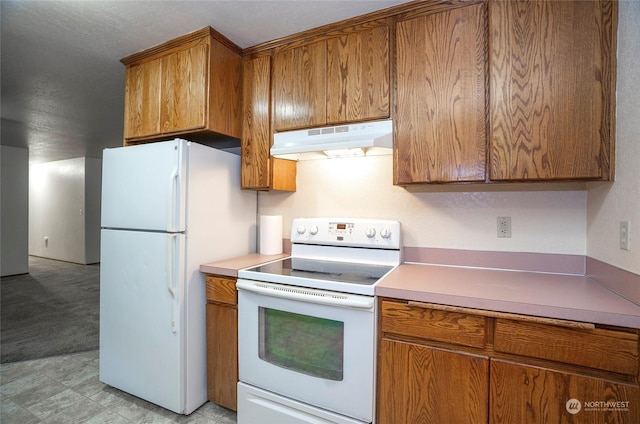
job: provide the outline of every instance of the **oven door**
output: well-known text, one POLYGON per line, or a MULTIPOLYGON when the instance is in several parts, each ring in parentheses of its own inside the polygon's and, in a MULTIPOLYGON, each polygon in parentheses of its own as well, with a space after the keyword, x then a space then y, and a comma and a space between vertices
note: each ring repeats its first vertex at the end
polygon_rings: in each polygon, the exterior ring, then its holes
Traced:
POLYGON ((373 419, 374 387, 375 302, 374 297, 324 291, 241 279, 237 282, 239 318, 239 377, 240 381, 282 396, 370 423, 373 419))

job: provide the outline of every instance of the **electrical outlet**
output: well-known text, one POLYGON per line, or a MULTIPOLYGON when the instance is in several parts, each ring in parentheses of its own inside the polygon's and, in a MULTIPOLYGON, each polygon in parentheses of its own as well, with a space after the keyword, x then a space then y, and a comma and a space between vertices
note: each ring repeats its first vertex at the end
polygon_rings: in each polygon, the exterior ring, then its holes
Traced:
POLYGON ((511 238, 511 217, 497 217, 497 238, 511 238))
POLYGON ((630 222, 628 221, 621 221, 620 224, 620 249, 629 251, 630 249, 630 222))

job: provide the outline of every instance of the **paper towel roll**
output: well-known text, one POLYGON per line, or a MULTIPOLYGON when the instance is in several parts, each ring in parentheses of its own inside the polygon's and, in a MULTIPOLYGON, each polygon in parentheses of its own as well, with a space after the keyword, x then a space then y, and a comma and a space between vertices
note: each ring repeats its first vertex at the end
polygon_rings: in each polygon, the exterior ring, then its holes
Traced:
POLYGON ((282 216, 278 215, 260 215, 260 228, 259 232, 260 240, 260 254, 269 255, 281 254, 283 250, 282 231, 282 216))

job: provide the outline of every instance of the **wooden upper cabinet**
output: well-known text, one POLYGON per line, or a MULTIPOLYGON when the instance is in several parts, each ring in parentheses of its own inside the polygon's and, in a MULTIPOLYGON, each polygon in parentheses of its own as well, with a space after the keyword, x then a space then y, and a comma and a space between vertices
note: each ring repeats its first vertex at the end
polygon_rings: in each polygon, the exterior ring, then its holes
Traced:
POLYGON ((271 102, 270 89, 270 72, 271 60, 270 56, 261 56, 259 57, 245 59, 243 63, 243 132, 241 142, 241 159, 242 163, 241 174, 242 188, 248 189, 265 190, 270 189, 292 191, 296 191, 296 162, 270 157, 271 137, 271 124, 270 106, 271 102))
POLYGON ((293 48, 288 48, 275 52, 273 67, 274 125, 274 130, 279 131, 288 129, 309 127, 323 125, 326 121, 325 109, 326 99, 326 41, 317 42, 293 48))
POLYGON ((328 124, 335 124, 375 119, 384 119, 389 117, 390 105, 389 89, 390 85, 389 66, 389 29, 386 25, 358 31, 329 39, 327 43, 327 102, 326 111, 328 124))
POLYGON ((161 58, 162 77, 161 82, 161 107, 160 112, 161 132, 165 133, 193 129, 201 129, 205 127, 205 116, 207 111, 206 96, 208 61, 208 44, 199 44, 190 48, 176 51, 161 58))
POLYGON ((269 152, 271 141, 270 114, 270 67, 271 63, 269 55, 252 59, 246 59, 243 63, 243 131, 241 143, 242 176, 241 180, 243 188, 268 189, 270 185, 270 175, 269 152))
POLYGON ((156 59, 126 67, 125 77, 125 114, 124 121, 125 139, 160 134, 160 98, 161 76, 161 59, 156 59))
POLYGON ((541 0, 537 1, 490 1, 490 144, 491 166, 490 179, 495 180, 530 180, 611 179, 613 156, 613 115, 615 88, 615 49, 617 21, 617 2, 608 0, 588 1, 564 1, 541 0))
POLYGON ((211 28, 207 27, 120 60, 126 67, 124 136, 125 144, 166 139, 173 136, 188 135, 199 138, 227 136, 239 138, 241 134, 240 101, 241 50, 223 36, 211 28))
POLYGON ((485 181, 486 157, 486 79, 487 15, 485 3, 478 3, 416 17, 398 22, 396 28, 396 66, 397 88, 395 129, 394 184, 464 182, 485 181))
POLYGON ((279 48, 274 54, 273 59, 274 131, 279 131, 388 118, 390 114, 390 89, 389 26, 377 23, 346 28, 341 34, 307 44, 279 48))

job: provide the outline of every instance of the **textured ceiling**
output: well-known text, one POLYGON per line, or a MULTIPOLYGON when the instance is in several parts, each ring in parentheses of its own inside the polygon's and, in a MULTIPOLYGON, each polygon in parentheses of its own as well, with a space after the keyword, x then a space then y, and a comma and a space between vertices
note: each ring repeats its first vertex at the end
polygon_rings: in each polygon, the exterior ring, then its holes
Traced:
POLYGON ((245 48, 305 30, 406 2, 406 0, 310 0, 216 1, 18 1, 0 0, 1 141, 3 145, 29 148, 31 163, 86 156, 101 157, 102 148, 122 145, 124 88, 124 66, 119 62, 121 58, 206 26, 211 26, 241 47, 245 48))

